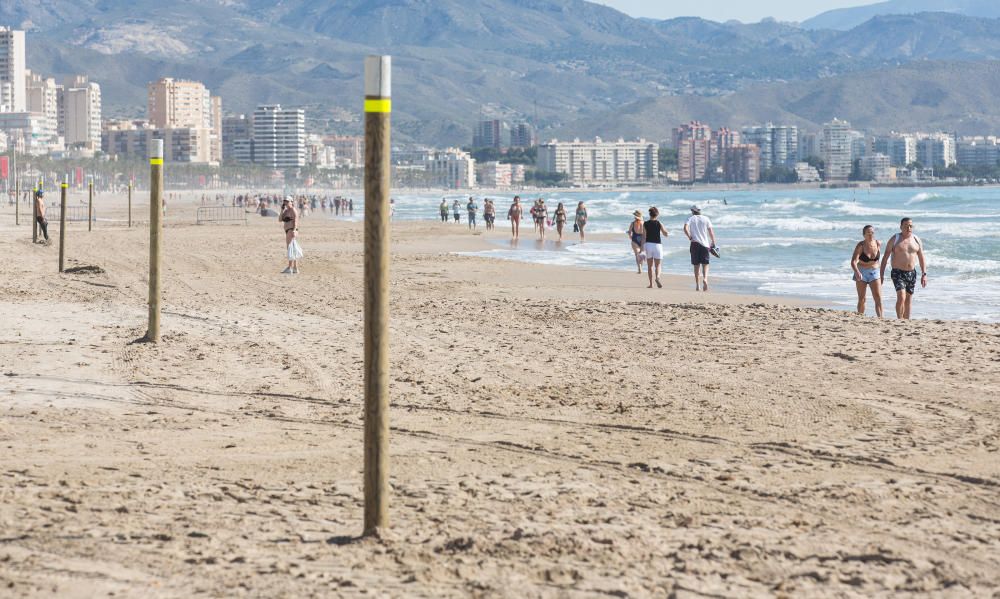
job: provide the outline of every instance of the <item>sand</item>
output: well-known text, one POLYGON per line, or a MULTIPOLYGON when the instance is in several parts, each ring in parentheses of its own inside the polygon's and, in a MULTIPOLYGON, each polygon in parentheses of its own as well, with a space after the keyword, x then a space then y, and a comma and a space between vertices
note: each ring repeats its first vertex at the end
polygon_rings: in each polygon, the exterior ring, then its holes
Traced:
MULTIPOLYGON (((148 229, 104 220, 89 234, 82 222, 68 227, 67 266, 83 270, 57 275, 57 247, 30 244, 30 226, 15 227, 10 207, 0 214, 0 442, 0 596, 256 597, 465 597, 998 596, 1000 585, 1000 325, 936 321, 895 322, 740 295, 690 292, 688 278, 668 279, 664 290, 646 290, 644 276, 492 261, 449 253, 490 247, 487 236, 435 222, 394 224, 392 354, 391 527, 383 539, 360 539, 362 511, 361 225, 311 216, 302 225, 303 274, 282 276, 282 234, 276 221, 252 216, 248 225, 194 225, 194 206, 178 199, 167 214, 162 344, 144 344, 148 229)), ((102 219, 122 219, 121 199, 102 197, 102 219)))

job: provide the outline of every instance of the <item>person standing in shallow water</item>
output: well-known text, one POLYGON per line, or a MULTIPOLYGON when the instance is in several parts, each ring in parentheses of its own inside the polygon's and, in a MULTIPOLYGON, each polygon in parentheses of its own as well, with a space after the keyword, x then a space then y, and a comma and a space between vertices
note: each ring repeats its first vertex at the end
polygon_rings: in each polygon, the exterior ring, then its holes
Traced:
POLYGON ((448 207, 447 202, 443 197, 441 203, 439 206, 440 217, 442 222, 447 223, 448 221, 448 207))
POLYGON ((579 233, 581 242, 585 240, 585 228, 588 218, 587 208, 581 200, 576 208, 575 217, 575 225, 579 233))
POLYGON ((663 288, 660 279, 662 256, 662 240, 668 236, 668 232, 658 219, 659 212, 656 207, 649 207, 649 213, 650 219, 643 223, 643 246, 647 259, 647 272, 649 280, 648 288, 652 288, 655 279, 655 283, 658 288, 663 288))
POLYGON ((517 240, 519 237, 519 226, 523 211, 523 209, 521 205, 519 196, 514 196, 513 201, 508 211, 508 218, 511 222, 512 235, 512 239, 517 240))
POLYGON ((553 214, 553 219, 555 223, 558 235, 558 240, 563 242, 563 232, 565 224, 568 220, 565 208, 563 203, 559 202, 556 209, 553 214))
POLYGON ((916 266, 918 262, 921 270, 920 281, 921 287, 926 288, 927 284, 927 275, 926 262, 921 241, 913 232, 913 224, 912 219, 906 217, 901 220, 900 227, 900 233, 895 234, 886 244, 885 254, 882 258, 880 270, 880 282, 884 284, 885 271, 887 263, 891 258, 891 279, 897 294, 896 309, 897 319, 910 319, 912 297, 915 292, 917 280, 916 266))
POLYGON ((875 237, 875 231, 873 225, 866 225, 863 229, 863 240, 857 244, 852 255, 851 264, 854 274, 853 279, 856 285, 858 296, 857 310, 858 314, 864 315, 867 291, 870 286, 877 317, 882 319, 883 313, 881 294, 881 282, 879 278, 878 266, 881 255, 881 247, 879 242, 875 237))

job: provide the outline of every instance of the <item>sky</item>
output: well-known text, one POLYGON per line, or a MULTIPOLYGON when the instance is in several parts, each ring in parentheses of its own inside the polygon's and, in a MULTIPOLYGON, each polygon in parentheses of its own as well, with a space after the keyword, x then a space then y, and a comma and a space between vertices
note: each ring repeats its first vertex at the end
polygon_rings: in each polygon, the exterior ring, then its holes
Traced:
POLYGON ((734 19, 746 22, 756 22, 766 17, 773 17, 780 21, 792 21, 799 22, 831 9, 871 4, 877 0, 699 0, 695 2, 682 2, 678 0, 590 0, 598 3, 607 5, 632 16, 665 19, 683 16, 696 16, 715 21, 723 22, 734 19))

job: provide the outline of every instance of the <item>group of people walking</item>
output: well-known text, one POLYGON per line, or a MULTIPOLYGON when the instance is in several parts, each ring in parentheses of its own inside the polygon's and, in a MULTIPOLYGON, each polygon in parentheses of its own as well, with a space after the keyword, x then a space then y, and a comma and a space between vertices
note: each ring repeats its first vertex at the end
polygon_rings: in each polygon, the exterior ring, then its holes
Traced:
MULTIPOLYGON (((650 207, 648 211, 649 219, 644 221, 641 211, 637 210, 633 212, 634 219, 626 231, 636 260, 637 273, 642 274, 642 264, 646 263, 649 282, 648 288, 652 288, 654 284, 659 288, 663 288, 660 278, 663 255, 663 241, 670 234, 660 220, 658 207, 650 207)), ((711 255, 719 257, 714 230, 708 217, 702 215, 700 207, 694 205, 690 207, 691 214, 683 226, 683 232, 690 242, 689 248, 695 281, 695 291, 709 291, 708 276, 711 255)))
MULTIPOLYGON (((540 240, 545 240, 546 228, 555 228, 558 236, 558 241, 563 241, 565 227, 568 221, 568 213, 563 203, 559 202, 551 216, 543 198, 538 198, 533 203, 529 211, 534 224, 534 230, 540 240)), ((508 210, 507 217, 511 224, 512 240, 519 240, 520 224, 524 209, 519 196, 515 196, 508 210)), ((579 201, 574 214, 574 232, 578 233, 581 241, 585 241, 585 230, 588 218, 588 213, 584 202, 579 201)))
POLYGON ((910 319, 911 305, 918 279, 922 288, 926 288, 928 275, 922 241, 913 233, 914 225, 911 218, 905 216, 900 222, 900 231, 892 236, 885 244, 884 255, 882 245, 876 238, 876 233, 873 225, 867 225, 862 229, 863 239, 856 244, 851 259, 851 266, 858 297, 857 312, 863 315, 866 310, 867 293, 870 289, 877 317, 882 318, 883 312, 881 289, 884 284, 886 267, 890 266, 890 278, 896 292, 895 311, 898 319, 910 319), (918 263, 921 271, 919 280, 916 269, 918 263))

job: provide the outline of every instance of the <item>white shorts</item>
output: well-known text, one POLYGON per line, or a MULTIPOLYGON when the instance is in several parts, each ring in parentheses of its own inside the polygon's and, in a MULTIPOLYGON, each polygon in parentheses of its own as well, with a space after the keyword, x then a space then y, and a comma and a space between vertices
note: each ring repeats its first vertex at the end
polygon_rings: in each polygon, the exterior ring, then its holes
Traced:
POLYGON ((662 244, 656 243, 650 243, 648 242, 644 244, 644 251, 646 255, 647 260, 654 259, 658 260, 662 260, 663 253, 662 252, 662 244))

